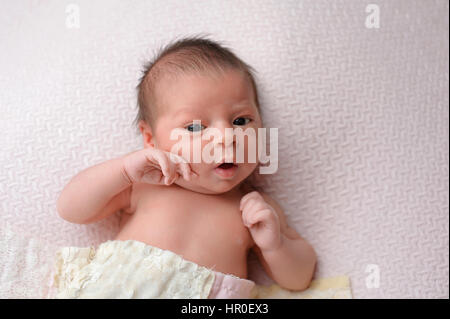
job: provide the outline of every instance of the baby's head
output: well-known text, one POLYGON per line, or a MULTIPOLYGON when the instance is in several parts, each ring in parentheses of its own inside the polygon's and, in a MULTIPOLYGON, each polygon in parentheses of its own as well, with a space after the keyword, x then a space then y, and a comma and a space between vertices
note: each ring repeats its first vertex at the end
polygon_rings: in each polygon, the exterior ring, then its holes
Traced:
POLYGON ((244 145, 240 145, 245 151, 245 163, 237 163, 236 158, 235 140, 225 140, 225 128, 254 129, 257 138, 258 128, 263 127, 259 111, 258 95, 252 68, 241 60, 228 49, 217 43, 208 39, 197 37, 192 37, 177 41, 163 48, 150 63, 146 65, 138 87, 138 113, 135 123, 143 137, 144 147, 154 147, 169 152, 179 140, 171 138, 171 133, 177 130, 186 133, 190 142, 190 158, 185 158, 190 163, 192 170, 200 176, 189 182, 180 179, 175 183, 180 186, 195 191, 208 194, 217 194, 229 191, 246 179, 254 171, 258 164, 248 160, 248 150, 251 146, 256 150, 257 143, 249 145, 249 140, 245 139, 244 145), (222 149, 224 154, 232 149, 234 166, 224 165, 218 167, 223 161, 208 163, 204 162, 198 163, 194 160, 195 140, 199 138, 202 151, 206 147, 214 146, 222 149), (200 137, 195 132, 205 133, 209 129, 215 129, 215 132, 220 132, 222 138, 210 141, 200 137), (200 121, 201 125, 194 125, 194 121, 200 121))

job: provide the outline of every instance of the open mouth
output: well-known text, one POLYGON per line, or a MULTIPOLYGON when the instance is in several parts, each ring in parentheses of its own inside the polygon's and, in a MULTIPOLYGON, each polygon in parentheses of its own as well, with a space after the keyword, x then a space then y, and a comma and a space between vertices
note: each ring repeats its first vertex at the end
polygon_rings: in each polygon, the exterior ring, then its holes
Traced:
POLYGON ((218 168, 225 169, 230 169, 238 165, 236 165, 232 163, 222 163, 222 164, 218 166, 218 168))
POLYGON ((219 165, 214 169, 214 170, 216 174, 223 178, 228 179, 232 178, 235 174, 238 167, 236 164, 232 163, 223 163, 219 165))

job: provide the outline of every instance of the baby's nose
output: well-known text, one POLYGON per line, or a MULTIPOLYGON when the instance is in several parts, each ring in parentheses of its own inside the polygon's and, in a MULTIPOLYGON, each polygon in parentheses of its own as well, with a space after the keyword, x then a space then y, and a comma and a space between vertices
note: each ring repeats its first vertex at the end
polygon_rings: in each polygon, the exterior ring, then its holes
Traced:
POLYGON ((236 138, 233 132, 233 127, 231 126, 223 125, 222 127, 218 128, 220 133, 220 135, 218 141, 219 143, 224 145, 226 147, 232 146, 236 142, 236 138))

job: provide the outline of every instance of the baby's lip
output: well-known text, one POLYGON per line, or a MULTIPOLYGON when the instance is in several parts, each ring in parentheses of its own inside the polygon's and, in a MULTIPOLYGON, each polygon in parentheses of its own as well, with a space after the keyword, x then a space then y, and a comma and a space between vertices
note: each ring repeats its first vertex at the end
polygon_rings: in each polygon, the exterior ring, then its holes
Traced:
POLYGON ((232 162, 230 162, 222 161, 222 162, 218 164, 215 168, 222 168, 223 166, 228 167, 236 166, 238 165, 232 162))
POLYGON ((220 178, 225 179, 232 179, 236 174, 238 167, 237 165, 231 162, 225 163, 227 162, 223 162, 214 169, 214 173, 218 175, 220 178))

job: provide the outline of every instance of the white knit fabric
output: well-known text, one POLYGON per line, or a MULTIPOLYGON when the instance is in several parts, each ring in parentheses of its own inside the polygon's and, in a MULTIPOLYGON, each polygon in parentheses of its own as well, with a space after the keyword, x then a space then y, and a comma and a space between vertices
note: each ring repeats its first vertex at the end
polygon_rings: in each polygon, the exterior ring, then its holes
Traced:
POLYGON ((55 267, 55 289, 57 294, 48 296, 57 298, 106 299, 118 298, 123 299, 162 299, 192 299, 207 298, 213 285, 215 278, 214 272, 210 269, 195 264, 170 251, 151 246, 141 242, 131 240, 127 241, 108 241, 99 245, 97 249, 93 247, 63 247, 57 253, 55 267))
MULTIPOLYGON (((17 236, 25 235, 59 246, 83 246, 96 245, 113 237, 118 228, 117 215, 91 225, 73 225, 57 217, 55 204, 59 193, 72 176, 84 168, 137 149, 142 145, 131 124, 135 116, 135 89, 142 65, 160 46, 177 37, 205 33, 228 46, 256 69, 265 126, 279 128, 279 171, 264 179, 264 188, 284 207, 289 224, 312 243, 318 255, 317 278, 344 275, 350 276, 354 298, 449 298, 449 207, 448 184, 449 83, 448 0, 413 1, 409 0, 213 1, 38 1, 5 1, 0 12, 0 148, 0 198, 1 228, 7 222, 15 228, 17 236), (367 4, 378 4, 380 16, 380 29, 366 29, 367 4), (79 29, 75 16, 79 12, 79 29)), ((11 288, 11 278, 1 276, 0 287, 1 297, 28 297, 11 288)), ((270 282, 252 255, 250 276, 261 283, 270 282)), ((21 264, 21 260, 9 260, 4 252, 0 262, 21 264)))

